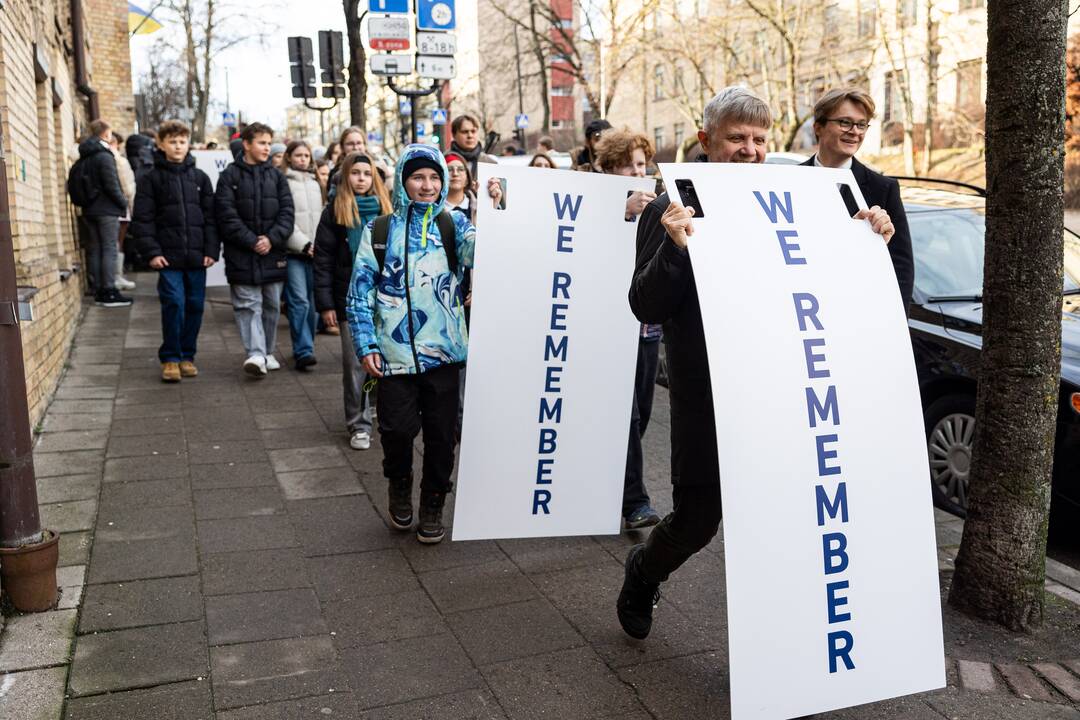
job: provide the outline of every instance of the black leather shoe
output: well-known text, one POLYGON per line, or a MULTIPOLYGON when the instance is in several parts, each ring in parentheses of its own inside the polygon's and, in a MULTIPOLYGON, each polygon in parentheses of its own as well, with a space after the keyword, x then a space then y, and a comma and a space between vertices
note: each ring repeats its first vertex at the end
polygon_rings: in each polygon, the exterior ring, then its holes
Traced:
POLYGON ((644 544, 638 544, 631 548, 625 564, 624 582, 617 601, 617 612, 620 623, 626 633, 636 639, 645 639, 651 630, 653 611, 660 598, 659 585, 645 582, 639 575, 640 555, 644 549, 644 544))

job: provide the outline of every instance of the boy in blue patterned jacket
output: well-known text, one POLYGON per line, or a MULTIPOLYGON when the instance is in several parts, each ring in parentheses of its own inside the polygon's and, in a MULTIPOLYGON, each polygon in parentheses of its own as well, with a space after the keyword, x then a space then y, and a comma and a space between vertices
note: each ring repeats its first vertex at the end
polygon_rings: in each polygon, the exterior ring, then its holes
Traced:
MULTIPOLYGON (((359 242, 346 304, 347 317, 356 352, 368 374, 379 379, 377 390, 378 422, 384 456, 383 469, 388 480, 390 520, 396 529, 410 530, 413 522, 412 491, 413 441, 423 428, 424 454, 417 539, 423 543, 439 543, 444 535, 441 514, 453 469, 459 369, 466 358, 468 342, 461 287, 465 267, 472 268, 475 228, 461 213, 447 213, 444 207, 448 188, 446 163, 439 149, 426 145, 409 145, 398 161, 395 176, 393 214, 376 219, 365 228, 359 242)), ((488 191, 498 204, 502 192, 495 180, 488 191)))

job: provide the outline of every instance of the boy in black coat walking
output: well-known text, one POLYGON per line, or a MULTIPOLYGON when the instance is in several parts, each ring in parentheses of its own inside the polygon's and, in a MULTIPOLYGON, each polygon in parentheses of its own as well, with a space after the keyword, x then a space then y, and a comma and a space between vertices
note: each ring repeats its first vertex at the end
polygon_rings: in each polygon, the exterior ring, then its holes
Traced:
POLYGON ((197 168, 189 151, 190 129, 180 121, 167 121, 158 130, 158 149, 153 151, 153 165, 138 178, 133 217, 133 230, 143 256, 149 258, 149 266, 159 271, 158 292, 162 310, 162 328, 163 342, 159 350, 163 382, 178 382, 183 377, 195 377, 198 371, 194 363, 197 338, 201 325, 205 298, 206 270, 217 261, 221 249, 213 219, 214 191, 208 176, 197 168))
POLYGON ((273 355, 282 291, 287 275, 287 242, 294 230, 294 205, 286 178, 269 162, 273 130, 262 123, 251 123, 242 132, 243 154, 220 174, 216 188, 215 209, 218 231, 224 246, 224 255, 234 312, 247 356, 243 366, 245 372, 257 378, 265 377, 268 370, 280 369, 280 364, 273 355))

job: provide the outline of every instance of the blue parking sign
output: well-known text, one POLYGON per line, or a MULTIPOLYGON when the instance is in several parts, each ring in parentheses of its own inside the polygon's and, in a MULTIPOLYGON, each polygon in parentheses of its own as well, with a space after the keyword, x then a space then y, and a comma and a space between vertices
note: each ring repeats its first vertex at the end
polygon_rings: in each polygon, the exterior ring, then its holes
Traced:
POLYGON ((447 121, 447 113, 446 109, 440 108, 432 109, 432 121, 433 125, 446 125, 447 121))
POLYGON ((369 11, 372 13, 396 13, 407 14, 409 11, 409 0, 369 0, 369 11))
POLYGON ((450 30, 456 27, 456 16, 454 0, 417 0, 417 28, 423 30, 450 30))
POLYGON ((518 129, 527 129, 529 125, 528 115, 524 114, 519 114, 515 116, 515 127, 518 129))

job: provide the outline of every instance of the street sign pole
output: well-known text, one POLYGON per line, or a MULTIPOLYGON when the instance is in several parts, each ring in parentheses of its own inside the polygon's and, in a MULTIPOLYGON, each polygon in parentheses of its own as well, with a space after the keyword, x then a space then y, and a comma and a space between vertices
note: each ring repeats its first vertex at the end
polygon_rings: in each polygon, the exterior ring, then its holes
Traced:
POLYGON ((442 83, 437 80, 433 82, 431 87, 426 89, 412 89, 399 87, 395 84, 393 76, 388 78, 388 87, 400 97, 406 97, 410 99, 410 132, 411 142, 415 144, 418 138, 416 129, 417 123, 417 102, 413 99, 430 95, 438 91, 442 83))

